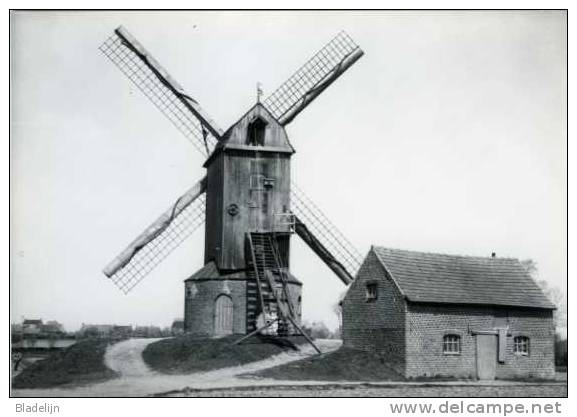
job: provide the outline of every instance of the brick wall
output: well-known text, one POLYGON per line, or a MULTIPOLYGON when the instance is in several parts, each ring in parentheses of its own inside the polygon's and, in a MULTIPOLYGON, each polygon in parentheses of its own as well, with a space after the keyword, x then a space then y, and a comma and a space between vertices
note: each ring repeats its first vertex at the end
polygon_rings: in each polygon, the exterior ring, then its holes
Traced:
POLYGON ((349 288, 343 300, 342 307, 342 330, 344 346, 362 350, 375 352, 381 356, 398 372, 404 373, 405 343, 405 302, 394 283, 390 279, 374 253, 371 251, 360 268, 356 278, 349 288), (370 283, 377 283, 378 298, 374 301, 367 301, 366 292, 366 286, 370 283))
POLYGON ((539 377, 548 378, 554 376, 554 325, 551 311, 522 309, 511 309, 484 307, 470 307, 441 305, 435 306, 409 303, 406 319, 407 338, 406 345, 406 377, 446 375, 469 378, 476 378, 476 340, 475 331, 492 330, 497 327, 508 327, 509 333, 506 339, 506 351, 504 363, 497 363, 496 378, 503 379, 518 377, 539 377), (461 335, 461 353, 457 355, 444 355, 443 350, 443 336, 448 333, 461 335), (530 337, 530 351, 528 356, 516 355, 513 350, 513 338, 518 335, 530 337))
POLYGON ((508 327, 504 362, 496 364, 496 378, 505 379, 520 377, 550 378, 554 376, 554 323, 551 311, 533 309, 454 306, 444 304, 434 305, 407 303, 371 249, 343 300, 342 334, 344 346, 374 352, 380 355, 396 370, 409 377, 446 375, 467 378, 476 378, 476 331, 493 331, 497 328, 508 327), (443 336, 447 334, 458 334, 461 338, 461 353, 457 355, 447 355, 443 353, 443 336), (529 356, 514 354, 514 336, 527 336, 530 340, 529 356), (371 302, 367 301, 366 289, 368 283, 376 283, 378 288, 378 299, 371 302))
POLYGON ((216 279, 214 280, 203 280, 187 281, 185 284, 185 331, 195 334, 209 336, 214 334, 214 325, 215 303, 216 298, 221 294, 225 294, 230 296, 233 302, 233 330, 235 334, 242 334, 246 333, 246 280, 228 280, 216 279))

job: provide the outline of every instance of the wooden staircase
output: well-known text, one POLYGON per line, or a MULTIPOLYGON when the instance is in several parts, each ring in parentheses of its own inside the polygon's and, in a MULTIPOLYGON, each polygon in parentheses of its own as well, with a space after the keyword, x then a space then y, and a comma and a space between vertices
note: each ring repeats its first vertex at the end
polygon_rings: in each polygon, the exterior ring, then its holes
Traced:
POLYGON ((247 276, 247 315, 246 320, 248 333, 255 331, 258 325, 262 326, 266 322, 279 319, 277 326, 271 326, 270 331, 278 335, 288 335, 293 328, 286 316, 294 312, 288 291, 286 274, 280 263, 279 253, 274 233, 247 233, 247 259, 248 263, 247 276), (262 312, 265 322, 257 323, 257 319, 262 312))

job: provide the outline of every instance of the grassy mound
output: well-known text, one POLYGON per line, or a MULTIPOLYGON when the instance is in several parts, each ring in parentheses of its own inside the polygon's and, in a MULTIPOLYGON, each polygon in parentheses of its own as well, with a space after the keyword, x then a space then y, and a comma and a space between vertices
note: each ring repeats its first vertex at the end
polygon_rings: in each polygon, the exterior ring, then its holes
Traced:
POLYGON ((179 337, 158 341, 147 346, 143 352, 143 359, 153 370, 164 373, 173 374, 180 374, 207 371, 228 367, 236 366, 264 359, 291 349, 296 349, 296 345, 306 342, 303 337, 275 338, 259 336, 252 337, 237 345, 232 345, 241 336, 232 336, 216 339, 199 338, 198 336, 185 335, 179 337))
POLYGON ((394 371, 378 356, 367 352, 346 348, 341 348, 335 352, 314 356, 247 375, 284 380, 317 381, 400 381, 404 378, 394 371))
POLYGON ((33 363, 12 379, 12 388, 49 388, 72 384, 85 384, 106 381, 119 375, 104 365, 104 355, 110 340, 100 339, 89 339, 77 343, 62 351, 53 354, 47 358, 33 363))

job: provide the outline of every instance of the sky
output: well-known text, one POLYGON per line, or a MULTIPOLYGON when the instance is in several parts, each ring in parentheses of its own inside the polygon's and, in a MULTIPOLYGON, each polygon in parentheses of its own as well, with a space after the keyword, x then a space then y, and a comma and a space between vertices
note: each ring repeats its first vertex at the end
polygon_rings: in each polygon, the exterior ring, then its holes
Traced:
MULTIPOLYGON (((203 157, 97 48, 120 25, 124 25, 225 130, 256 102, 256 82, 262 83, 265 98, 339 31, 345 29, 366 54, 286 128, 296 152, 292 160, 292 177, 364 255, 372 245, 440 253, 534 259, 541 280, 567 291, 567 95, 566 14, 561 11, 432 11, 386 12, 13 12, 11 22, 11 321, 32 318, 61 321, 69 331, 86 322, 167 326, 183 314, 183 280, 203 266, 204 230, 199 229, 127 296, 102 274, 102 268, 204 174, 203 157)), ((334 329, 338 322, 333 307, 347 287, 298 239, 292 239, 291 269, 303 283, 303 320, 322 321, 334 329)))

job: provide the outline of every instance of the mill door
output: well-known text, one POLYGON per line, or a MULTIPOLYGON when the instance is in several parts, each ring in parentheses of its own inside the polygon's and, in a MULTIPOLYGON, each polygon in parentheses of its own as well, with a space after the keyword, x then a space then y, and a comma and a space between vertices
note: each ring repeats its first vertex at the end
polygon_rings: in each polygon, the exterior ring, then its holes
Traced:
POLYGON ((214 323, 215 335, 220 336, 228 335, 233 333, 233 303, 231 298, 227 295, 224 294, 217 297, 215 301, 215 312, 214 323))
POLYGON ((497 359, 497 336, 492 334, 476 334, 476 358, 477 378, 481 380, 491 380, 495 379, 497 359))
POLYGON ((270 186, 270 178, 268 178, 269 164, 265 161, 256 159, 250 162, 250 194, 249 205, 250 209, 249 220, 249 226, 252 231, 267 231, 270 227, 270 205, 272 189, 270 186))

